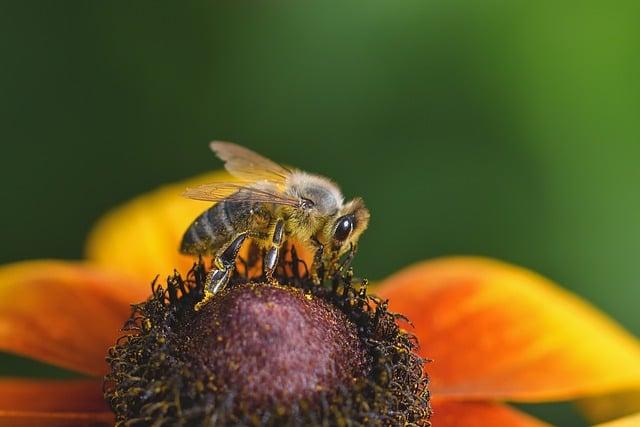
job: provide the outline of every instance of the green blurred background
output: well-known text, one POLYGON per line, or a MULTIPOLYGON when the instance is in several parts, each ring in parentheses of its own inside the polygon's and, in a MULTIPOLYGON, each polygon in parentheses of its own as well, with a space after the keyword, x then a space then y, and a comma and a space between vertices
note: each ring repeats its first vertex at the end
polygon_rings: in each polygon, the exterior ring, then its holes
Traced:
MULTIPOLYGON (((0 262, 44 257, 81 258, 84 239, 94 220, 111 207, 151 188, 221 166, 206 147, 213 138, 239 142, 279 161, 330 176, 340 183, 347 195, 363 195, 374 216, 363 240, 356 267, 375 280, 417 260, 451 254, 479 254, 507 260, 537 270, 590 300, 635 333, 640 334, 638 255, 640 251, 640 167, 639 2, 605 2, 347 1, 312 2, 276 2, 253 4, 198 2, 0 2, 0 139, 2 143, 2 242, 0 262)), ((582 425, 568 405, 554 405, 532 410, 564 425, 582 425)), ((40 372, 34 364, 5 356, 4 371, 40 372)))

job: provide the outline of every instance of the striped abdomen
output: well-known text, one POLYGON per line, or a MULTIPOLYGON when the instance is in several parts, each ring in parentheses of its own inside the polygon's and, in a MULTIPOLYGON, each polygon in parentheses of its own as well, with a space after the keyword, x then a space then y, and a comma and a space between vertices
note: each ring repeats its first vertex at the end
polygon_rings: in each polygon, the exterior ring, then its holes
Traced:
POLYGON ((255 237, 260 237, 264 230, 269 224, 271 216, 262 203, 247 201, 240 201, 234 202, 227 200, 223 200, 205 211, 190 225, 183 237, 180 249, 182 253, 198 255, 212 255, 222 249, 241 233, 248 232, 255 237))

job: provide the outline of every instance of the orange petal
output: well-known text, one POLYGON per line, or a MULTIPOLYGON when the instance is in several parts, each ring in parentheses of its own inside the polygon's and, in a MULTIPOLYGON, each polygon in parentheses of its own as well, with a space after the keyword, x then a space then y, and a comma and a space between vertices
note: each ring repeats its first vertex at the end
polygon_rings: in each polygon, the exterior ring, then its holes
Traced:
POLYGON ((432 402, 433 414, 431 419, 433 427, 475 427, 498 426, 521 427, 543 427, 549 425, 526 414, 503 404, 488 402, 459 401, 444 399, 434 399, 432 402))
POLYGON ((102 426, 113 425, 113 416, 104 400, 102 390, 102 380, 46 380, 2 379, 0 383, 0 425, 23 426, 37 425, 42 426, 102 426))
POLYGON ((25 411, 51 413, 70 412, 109 412, 109 408, 103 397, 102 379, 78 380, 42 380, 3 378, 0 382, 0 411, 27 412, 25 411))
POLYGON ((506 399, 525 401, 565 399, 608 392, 640 384, 640 345, 637 340, 589 304, 538 275, 526 270, 493 260, 461 257, 437 260, 413 266, 386 280, 377 290, 380 296, 390 299, 390 309, 406 315, 413 321, 422 347, 421 354, 434 360, 427 367, 432 379, 432 389, 435 395, 461 398, 506 399))
POLYGON ((596 427, 636 427, 640 426, 640 413, 633 415, 609 422, 597 425, 596 427))
POLYGON ((0 350, 12 352, 76 371, 89 374, 102 374, 106 369, 105 357, 107 348, 114 344, 118 336, 122 334, 119 330, 130 314, 130 303, 142 300, 151 291, 141 292, 141 286, 133 286, 132 282, 85 265, 55 261, 32 261, 0 266, 0 350))
POLYGON ((99 264, 128 274, 139 279, 143 285, 148 283, 158 274, 163 278, 173 273, 175 268, 182 273, 188 271, 194 263, 194 258, 179 253, 179 246, 184 233, 195 218, 213 204, 187 199, 181 196, 186 188, 207 182, 232 181, 229 175, 223 172, 215 172, 200 176, 190 180, 165 186, 134 199, 115 209, 100 219, 90 234, 87 243, 86 254, 89 259, 99 264))
POLYGON ((40 413, 26 412, 0 411, 0 426, 23 427, 30 427, 34 426, 47 427, 108 427, 114 425, 114 418, 113 414, 109 412, 99 413, 40 413))
POLYGON ((45 427, 109 427, 114 425, 114 418, 113 414, 109 412, 97 413, 42 413, 24 412, 0 411, 0 426, 23 427, 30 427, 34 426, 45 427))

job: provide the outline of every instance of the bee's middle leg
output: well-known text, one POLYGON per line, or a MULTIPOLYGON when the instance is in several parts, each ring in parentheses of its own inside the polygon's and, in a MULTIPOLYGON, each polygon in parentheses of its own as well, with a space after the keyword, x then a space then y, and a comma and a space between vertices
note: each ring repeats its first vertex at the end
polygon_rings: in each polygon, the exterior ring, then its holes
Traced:
POLYGON ((311 268, 311 277, 314 284, 319 285, 322 281, 324 274, 323 258, 324 254, 324 245, 321 243, 314 237, 312 241, 316 249, 314 255, 313 262, 311 268))
POLYGON ((225 249, 222 253, 215 257, 214 262, 214 266, 207 276, 204 291, 204 296, 202 300, 196 304, 195 309, 197 311, 201 309, 215 294, 225 288, 235 268, 235 264, 238 253, 244 241, 248 237, 248 233, 243 233, 234 239, 225 249))
POLYGON ((264 255, 263 268, 265 276, 269 281, 273 281, 273 274, 278 262, 280 248, 283 242, 284 236, 284 221, 281 219, 276 222, 271 241, 271 246, 264 255))

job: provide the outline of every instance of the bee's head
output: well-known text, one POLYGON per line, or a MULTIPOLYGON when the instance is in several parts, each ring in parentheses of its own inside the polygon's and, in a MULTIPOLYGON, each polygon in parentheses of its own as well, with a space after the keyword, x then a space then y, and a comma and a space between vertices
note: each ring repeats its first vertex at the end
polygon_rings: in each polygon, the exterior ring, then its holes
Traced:
POLYGON ((309 228, 301 227, 309 231, 326 249, 326 254, 340 255, 349 250, 351 244, 355 244, 368 225, 370 215, 361 198, 357 198, 345 203, 342 194, 336 184, 326 178, 298 171, 292 175, 287 192, 301 199, 304 203, 304 208, 295 212, 300 224, 307 224, 309 228))
POLYGON ((350 248, 351 244, 356 244, 361 234, 367 228, 370 216, 369 212, 361 198, 355 198, 344 205, 336 214, 333 221, 329 221, 325 227, 325 239, 329 242, 332 249, 340 255, 350 248))

